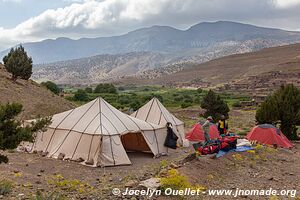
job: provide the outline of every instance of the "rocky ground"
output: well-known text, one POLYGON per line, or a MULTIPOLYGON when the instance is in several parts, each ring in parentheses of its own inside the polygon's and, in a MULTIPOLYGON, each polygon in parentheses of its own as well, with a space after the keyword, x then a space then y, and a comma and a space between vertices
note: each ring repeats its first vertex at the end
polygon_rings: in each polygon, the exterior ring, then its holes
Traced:
MULTIPOLYGON (((215 199, 219 197, 208 195, 208 189, 226 189, 234 191, 238 189, 289 189, 298 191, 297 197, 300 197, 300 144, 295 142, 295 147, 291 150, 275 149, 258 146, 254 151, 239 153, 231 153, 221 158, 215 159, 211 156, 196 156, 192 147, 179 149, 170 151, 170 155, 154 159, 151 154, 141 153, 128 153, 133 165, 101 168, 92 168, 73 162, 46 158, 36 154, 21 153, 14 151, 0 152, 8 156, 10 160, 8 164, 0 164, 0 199, 52 199, 47 197, 52 194, 63 196, 55 199, 146 199, 148 196, 116 196, 112 194, 113 188, 119 188, 123 193, 126 188, 135 189, 146 189, 138 184, 150 178, 164 178, 165 182, 161 187, 166 187, 166 182, 171 183, 170 187, 187 186, 194 188, 201 188, 201 196, 184 196, 179 199, 215 199), (2 196, 3 185, 10 185, 8 193, 2 196), (176 173, 175 177, 169 177, 170 170, 176 173), (43 198, 37 198, 37 193, 42 194, 43 198)), ((230 130, 243 134, 248 131, 254 124, 254 112, 234 109, 230 113, 230 130)), ((199 115, 199 108, 191 109, 171 110, 174 114, 184 120, 187 125, 187 130, 196 122, 199 115)), ((243 195, 234 199, 290 199, 285 196, 271 197, 267 196, 259 197, 243 195)), ((177 199, 180 197, 155 196, 149 199, 177 199)), ((232 196, 222 196, 221 199, 232 199, 232 196)))
MULTIPOLYGON (((13 183, 12 190, 9 194, 0 197, 0 199, 34 199, 36 195, 39 191, 46 196, 52 193, 63 195, 67 199, 145 199, 145 196, 116 196, 112 195, 112 188, 118 188, 124 192, 126 187, 134 189, 142 189, 139 183, 152 177, 168 177, 168 172, 174 168, 178 173, 178 177, 184 177, 192 187, 202 188, 204 192, 210 189, 228 189, 232 190, 241 189, 289 189, 298 191, 297 197, 300 197, 300 173, 300 144, 295 144, 295 148, 291 150, 275 149, 258 146, 255 150, 241 153, 230 153, 223 157, 217 159, 210 156, 191 156, 193 152, 191 148, 180 148, 171 152, 169 156, 154 159, 150 154, 134 153, 129 154, 131 160, 133 164, 130 166, 122 166, 102 168, 92 168, 81 165, 77 163, 45 158, 35 154, 31 154, 14 152, 6 152, 10 160, 9 164, 0 164, 0 180, 8 180, 13 183)), ((289 199, 286 197, 259 197, 243 195, 236 199, 289 199)), ((206 193, 199 196, 187 196, 181 198, 183 199, 215 199, 217 196, 210 196, 206 193)), ((157 196, 151 199, 177 199, 178 197, 157 196)), ((179 179, 175 178, 173 187, 176 187, 179 179)), ((232 196, 222 196, 222 199, 232 199, 232 196)))

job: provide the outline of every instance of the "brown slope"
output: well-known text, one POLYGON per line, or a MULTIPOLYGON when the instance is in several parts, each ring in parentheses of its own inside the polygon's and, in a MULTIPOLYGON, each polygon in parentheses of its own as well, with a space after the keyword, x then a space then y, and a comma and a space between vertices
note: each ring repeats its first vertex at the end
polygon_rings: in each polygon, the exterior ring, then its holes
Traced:
POLYGON ((266 73, 277 71, 281 71, 285 73, 291 73, 300 72, 300 44, 292 44, 294 45, 289 45, 264 49, 260 51, 249 53, 232 55, 217 59, 190 67, 176 73, 162 76, 158 78, 150 79, 137 77, 134 81, 132 77, 125 80, 120 80, 121 83, 153 84, 174 85, 195 85, 199 84, 199 86, 209 84, 213 86, 226 83, 230 83, 233 81, 237 81, 254 76, 259 76, 266 73))
POLYGON ((37 117, 38 115, 43 116, 47 116, 70 109, 74 107, 74 105, 66 100, 54 94, 48 90, 31 80, 27 81, 23 80, 17 80, 17 82, 13 82, 10 78, 10 75, 6 71, 0 63, 0 103, 3 104, 9 102, 17 102, 22 104, 24 110, 20 116, 24 119, 31 119, 37 117))

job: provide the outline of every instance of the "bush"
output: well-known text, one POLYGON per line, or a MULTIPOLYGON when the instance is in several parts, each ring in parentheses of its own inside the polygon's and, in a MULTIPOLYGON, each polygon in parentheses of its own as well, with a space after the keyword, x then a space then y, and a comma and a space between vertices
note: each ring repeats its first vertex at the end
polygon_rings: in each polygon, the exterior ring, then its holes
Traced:
POLYGON ((130 97, 123 95, 118 97, 118 102, 123 105, 126 105, 130 103, 130 97))
POLYGON ((11 181, 5 180, 1 180, 0 183, 0 195, 5 195, 10 193, 13 187, 13 183, 11 181))
POLYGON ((135 100, 131 103, 130 104, 130 108, 134 109, 132 110, 137 110, 141 107, 141 103, 137 100, 135 100))
POLYGON ((284 85, 273 94, 268 97, 259 107, 256 112, 256 119, 259 123, 263 123, 276 124, 279 120, 280 124, 280 128, 283 133, 290 139, 298 139, 296 126, 300 124, 300 90, 290 83, 289 85, 284 85))
MULTIPOLYGON (((12 104, 0 105, 0 150, 6 150, 15 149, 22 141, 26 141, 33 142, 33 133, 38 132, 36 131, 42 130, 51 122, 50 118, 39 119, 35 122, 33 122, 29 125, 25 126, 21 126, 21 122, 14 119, 21 113, 22 109, 22 104, 13 103, 12 104)), ((9 159, 5 156, 0 154, 0 164, 2 162, 7 163, 9 159)))
POLYGON ((93 89, 90 87, 86 87, 85 90, 87 93, 93 93, 93 89))
POLYGON ((202 93, 203 91, 203 89, 199 88, 197 90, 198 93, 202 93))
POLYGON ((85 90, 80 89, 78 90, 77 91, 74 95, 73 99, 76 101, 88 101, 88 99, 89 99, 87 94, 85 90))
POLYGON ((240 101, 236 101, 231 105, 234 107, 242 107, 242 105, 240 101))
POLYGON ((121 87, 123 86, 117 88, 119 89, 117 90, 121 91, 125 91, 125 87, 121 87))
POLYGON ((228 114, 230 110, 226 102, 217 94, 211 90, 209 90, 209 92, 204 96, 202 101, 201 103, 201 107, 207 111, 204 113, 204 117, 212 116, 214 118, 212 119, 216 121, 221 118, 219 117, 222 115, 223 115, 228 118, 228 114))
POLYGON ((182 109, 189 107, 193 105, 190 103, 185 103, 185 102, 181 104, 181 108, 184 108, 182 109))
POLYGON ((168 188, 170 188, 178 190, 187 188, 191 188, 191 184, 188 181, 186 177, 182 175, 175 169, 172 169, 168 171, 168 176, 160 179, 162 189, 164 190, 168 188))
POLYGON ((95 89, 94 92, 95 93, 107 93, 116 94, 117 92, 117 90, 113 84, 109 84, 105 83, 107 84, 98 84, 95 89))
POLYGON ((179 102, 180 102, 184 99, 183 98, 182 96, 178 96, 174 98, 174 101, 179 102))
POLYGON ((54 82, 48 81, 47 82, 43 82, 40 84, 46 87, 46 88, 52 92, 57 95, 61 92, 61 90, 54 82))
POLYGON ((184 103, 190 104, 188 103, 192 104, 193 103, 193 99, 191 98, 187 99, 186 100, 185 98, 184 103))
POLYGON ((15 80, 19 77, 22 79, 27 80, 31 77, 32 73, 32 58, 28 56, 24 48, 20 45, 19 47, 13 48, 10 51, 3 59, 3 62, 5 67, 8 72, 12 74, 12 79, 15 80))

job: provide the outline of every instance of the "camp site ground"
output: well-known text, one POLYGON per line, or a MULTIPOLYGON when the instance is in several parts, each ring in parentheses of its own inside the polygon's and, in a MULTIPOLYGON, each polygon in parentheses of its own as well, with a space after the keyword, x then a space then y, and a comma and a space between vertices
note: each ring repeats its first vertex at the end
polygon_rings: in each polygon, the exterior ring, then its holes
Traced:
MULTIPOLYGON (((267 189, 271 188, 279 190, 285 189, 299 191, 299 174, 300 166, 298 161, 300 157, 299 143, 295 143, 294 149, 290 150, 280 148, 276 149, 259 145, 253 150, 248 152, 234 153, 230 153, 218 159, 214 159, 210 156, 203 156, 193 157, 194 150, 192 146, 185 148, 179 148, 175 150, 168 149, 168 155, 153 159, 153 154, 146 153, 128 152, 127 155, 132 164, 130 165, 107 167, 98 167, 94 168, 82 165, 73 161, 53 159, 45 157, 37 153, 30 154, 13 151, 5 152, 9 157, 10 161, 8 165, 0 165, 0 177, 10 181, 14 184, 11 195, 12 199, 16 198, 20 199, 30 196, 34 196, 39 192, 46 195, 54 194, 63 196, 68 199, 147 199, 147 196, 125 196, 121 197, 112 195, 113 188, 117 188, 123 191, 127 188, 137 189, 141 189, 140 182, 155 177, 164 177, 169 170, 175 170, 178 175, 178 179, 171 180, 176 182, 181 181, 183 185, 196 187, 204 191, 208 189, 227 189, 231 190, 242 189, 267 189)), ((235 108, 230 111, 230 118, 229 122, 231 130, 238 131, 243 135, 254 126, 254 112, 250 110, 246 110, 235 108)), ((198 109, 189 108, 185 109, 172 110, 173 114, 186 122, 186 130, 190 130, 192 125, 197 122, 198 109)), ((201 196, 185 196, 184 199, 216 199, 216 196, 201 193, 201 196)), ((247 196, 243 195, 237 199, 243 198, 254 199, 272 199, 276 198, 272 196, 257 197, 259 196, 247 196)), ((154 199, 173 199, 178 197, 158 196, 154 199)), ((222 199, 232 199, 232 196, 222 196, 222 199)), ((288 198, 285 196, 277 199, 288 198)))

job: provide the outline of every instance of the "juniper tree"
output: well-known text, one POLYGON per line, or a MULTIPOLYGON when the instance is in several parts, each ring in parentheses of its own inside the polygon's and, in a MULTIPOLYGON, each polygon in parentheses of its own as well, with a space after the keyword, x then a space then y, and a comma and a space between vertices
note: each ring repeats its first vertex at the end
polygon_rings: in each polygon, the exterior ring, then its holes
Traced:
MULTIPOLYGON (((20 121, 16 120, 16 118, 22 110, 22 105, 15 103, 9 104, 4 105, 0 105, 0 150, 14 149, 23 141, 28 141, 32 142, 34 138, 34 133, 45 128, 50 122, 50 118, 43 118, 39 119, 35 122, 32 122, 30 125, 22 126, 20 121)), ((7 163, 9 159, 5 156, 0 154, 0 163, 4 162, 7 163)))
POLYGON ((32 58, 28 56, 26 51, 25 51, 24 47, 20 45, 19 47, 13 48, 10 51, 3 59, 3 62, 5 67, 8 72, 12 74, 12 79, 15 80, 20 77, 22 79, 27 80, 31 77, 32 73, 32 58))
POLYGON ((266 100, 259 107, 256 112, 256 120, 260 123, 266 123, 275 124, 279 122, 281 131, 290 139, 297 139, 297 130, 296 126, 300 124, 300 90, 291 84, 283 85, 275 92, 272 95, 268 96, 266 100))
POLYGON ((207 94, 204 96, 202 101, 201 102, 201 107, 206 110, 204 114, 204 117, 212 116, 215 121, 221 118, 219 117, 222 115, 223 115, 227 118, 230 110, 226 102, 222 99, 220 95, 217 94, 211 90, 209 90, 207 94))

